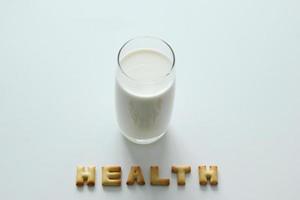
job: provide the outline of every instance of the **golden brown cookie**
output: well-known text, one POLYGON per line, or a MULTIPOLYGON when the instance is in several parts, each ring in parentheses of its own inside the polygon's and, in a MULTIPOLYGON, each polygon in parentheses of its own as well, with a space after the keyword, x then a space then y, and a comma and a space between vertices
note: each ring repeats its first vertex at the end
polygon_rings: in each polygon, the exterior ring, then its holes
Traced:
POLYGON ((141 166, 132 166, 128 176, 127 183, 127 185, 132 185, 136 182, 140 185, 144 185, 145 183, 142 171, 140 167, 141 166))
POLYGON ((150 171, 151 169, 150 173, 151 181, 151 185, 155 185, 168 186, 170 181, 168 180, 170 179, 164 178, 160 178, 159 175, 159 167, 157 166, 151 166, 150 171))
POLYGON ((121 167, 119 166, 103 166, 102 169, 102 185, 105 186, 120 186, 121 184, 121 167))
POLYGON ((214 165, 215 166, 210 166, 208 170, 207 169, 205 165, 203 165, 198 167, 199 175, 199 181, 200 185, 207 185, 207 184, 209 181, 211 185, 217 185, 218 183, 218 167, 214 165))
POLYGON ((94 166, 90 166, 86 168, 82 166, 77 166, 76 183, 77 186, 83 186, 85 182, 88 186, 94 186, 95 184, 96 167, 94 166))
POLYGON ((191 172, 191 167, 189 166, 172 166, 172 173, 176 173, 177 175, 177 184, 180 185, 185 185, 185 180, 186 174, 191 172))

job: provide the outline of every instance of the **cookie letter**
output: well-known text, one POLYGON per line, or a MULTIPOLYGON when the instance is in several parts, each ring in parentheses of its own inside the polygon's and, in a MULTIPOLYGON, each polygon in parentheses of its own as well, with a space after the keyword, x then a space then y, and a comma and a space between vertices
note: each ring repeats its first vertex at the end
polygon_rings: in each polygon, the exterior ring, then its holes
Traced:
POLYGON ((172 173, 176 173, 177 175, 177 181, 178 185, 185 185, 185 175, 186 173, 190 173, 191 171, 191 167, 189 166, 172 166, 172 173))
POLYGON ((95 178, 96 170, 95 166, 90 166, 86 169, 85 167, 81 166, 77 166, 76 184, 78 186, 83 186, 85 182, 88 186, 94 186, 95 184, 95 178))
POLYGON ((102 185, 105 186, 120 186, 121 184, 121 167, 119 166, 106 166, 102 167, 102 185))
POLYGON ((164 178, 166 179, 164 179, 159 177, 159 167, 157 166, 151 166, 151 185, 157 185, 168 186, 169 184, 169 179, 164 178))
POLYGON ((208 171, 205 165, 198 167, 199 173, 199 181, 200 185, 206 185, 209 181, 211 185, 217 185, 218 183, 218 170, 217 166, 210 166, 208 171))
POLYGON ((141 166, 132 166, 128 176, 127 183, 127 185, 132 185, 136 182, 140 185, 144 185, 145 183, 141 168, 139 167, 141 166))

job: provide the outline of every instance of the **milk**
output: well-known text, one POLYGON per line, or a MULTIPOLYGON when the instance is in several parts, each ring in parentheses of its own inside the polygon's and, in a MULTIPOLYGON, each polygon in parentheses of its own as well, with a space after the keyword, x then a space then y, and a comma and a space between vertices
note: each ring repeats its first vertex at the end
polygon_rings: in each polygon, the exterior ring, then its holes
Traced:
POLYGON ((123 134, 129 139, 138 143, 148 143, 161 137, 167 130, 171 115, 173 106, 174 93, 175 87, 175 75, 171 72, 172 62, 169 58, 158 52, 148 49, 140 49, 129 53, 120 60, 121 69, 118 70, 116 78, 116 107, 118 124, 123 134))

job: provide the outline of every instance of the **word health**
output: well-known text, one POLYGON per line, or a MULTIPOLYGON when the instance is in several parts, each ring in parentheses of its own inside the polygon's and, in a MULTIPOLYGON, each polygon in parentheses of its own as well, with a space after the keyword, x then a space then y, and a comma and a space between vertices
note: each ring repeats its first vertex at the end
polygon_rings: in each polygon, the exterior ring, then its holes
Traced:
MULTIPOLYGON (((121 186, 122 178, 122 173, 121 166, 115 165, 108 165, 101 167, 102 174, 101 179, 103 186, 121 186)), ((77 166, 76 175, 76 184, 79 188, 85 184, 89 186, 94 186, 96 178, 96 166, 90 166, 86 167, 82 166, 77 166)), ((218 167, 215 165, 210 166, 207 169, 206 165, 199 165, 198 168, 199 184, 203 186, 209 183, 214 186, 218 184, 218 167)), ((132 165, 127 178, 126 185, 132 185, 136 184, 141 185, 145 185, 145 181, 143 173, 141 167, 137 165, 133 166, 132 165)), ((171 183, 169 178, 161 178, 159 172, 159 166, 150 166, 150 184, 153 186, 167 186, 171 183)), ((191 167, 187 165, 173 165, 171 168, 171 172, 177 175, 177 184, 181 186, 185 185, 186 181, 186 174, 191 173, 191 167)))

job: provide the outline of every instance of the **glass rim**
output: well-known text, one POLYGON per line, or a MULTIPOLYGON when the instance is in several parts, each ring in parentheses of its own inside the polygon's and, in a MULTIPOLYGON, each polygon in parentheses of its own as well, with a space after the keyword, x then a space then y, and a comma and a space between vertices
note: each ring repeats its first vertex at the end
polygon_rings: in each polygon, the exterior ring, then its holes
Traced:
POLYGON ((156 81, 161 79, 164 78, 168 77, 174 71, 175 65, 175 54, 171 46, 164 40, 158 37, 152 36, 139 36, 132 38, 125 42, 121 47, 118 52, 117 58, 118 66, 121 72, 127 77, 135 81, 140 81, 138 80, 137 80, 132 77, 124 71, 120 62, 120 56, 123 49, 131 42, 137 39, 153 39, 161 42, 166 45, 171 52, 172 56, 172 62, 170 70, 166 75, 159 77, 156 81))

